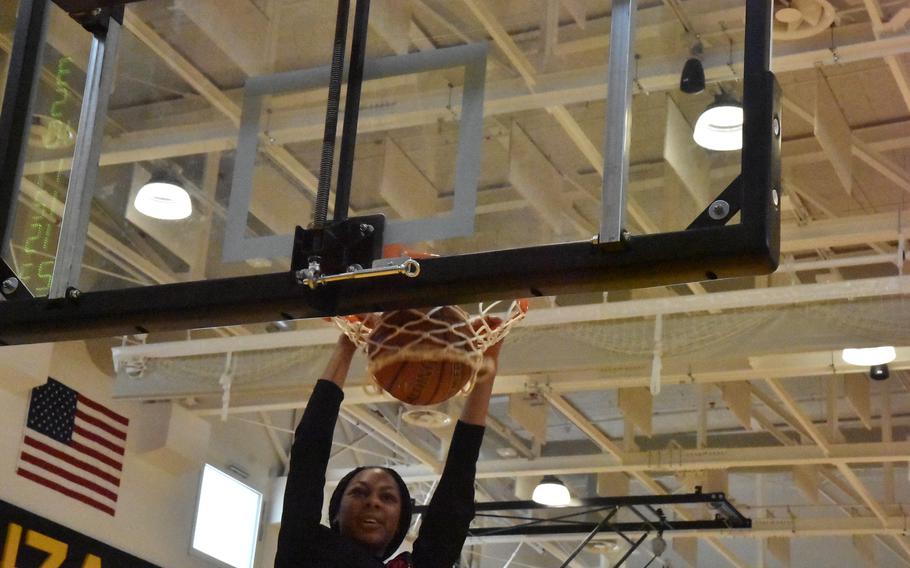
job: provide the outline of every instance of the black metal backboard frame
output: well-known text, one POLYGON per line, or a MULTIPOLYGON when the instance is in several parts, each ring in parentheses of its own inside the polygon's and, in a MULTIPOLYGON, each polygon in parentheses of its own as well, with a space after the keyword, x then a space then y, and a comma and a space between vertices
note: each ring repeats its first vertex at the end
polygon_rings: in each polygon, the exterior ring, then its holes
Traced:
MULTIPOLYGON (((628 546, 624 554, 612 567, 618 568, 633 554, 651 533, 661 536, 666 532, 709 530, 739 530, 752 528, 752 522, 728 501, 724 493, 702 493, 700 487, 693 493, 670 495, 640 495, 575 499, 567 507, 552 507, 529 501, 480 502, 475 505, 475 521, 499 521, 503 526, 469 527, 468 538, 549 536, 556 535, 577 535, 582 540, 563 563, 564 568, 598 534, 617 534, 628 546), (679 520, 668 517, 662 507, 702 505, 711 514, 700 520, 679 520), (558 515, 538 516, 541 511, 559 511, 558 515), (619 520, 623 512, 629 513, 634 520, 619 520)), ((428 507, 419 505, 414 512, 422 514, 428 507)))
MULTIPOLYGON (((778 265, 780 220, 780 123, 779 90, 770 68, 772 0, 747 0, 743 87, 744 126, 741 175, 722 194, 731 206, 728 214, 719 219, 704 213, 684 231, 610 238, 433 258, 420 260, 419 276, 411 278, 350 278, 314 286, 293 271, 253 276, 83 293, 75 289, 57 298, 30 298, 6 266, 0 306, 0 344, 19 344, 282 320, 589 291, 627 289, 771 273, 778 265), (725 225, 737 211, 741 215, 739 224, 725 225)), ((0 234, 5 236, 13 219, 11 212, 16 201, 33 90, 38 74, 40 45, 43 41, 43 22, 50 0, 21 0, 0 124, 0 234)), ((107 0, 79 0, 80 13, 127 3, 107 0)), ((86 28, 101 34, 105 27, 95 22, 86 28)), ((69 2, 54 0, 65 8, 69 2)))

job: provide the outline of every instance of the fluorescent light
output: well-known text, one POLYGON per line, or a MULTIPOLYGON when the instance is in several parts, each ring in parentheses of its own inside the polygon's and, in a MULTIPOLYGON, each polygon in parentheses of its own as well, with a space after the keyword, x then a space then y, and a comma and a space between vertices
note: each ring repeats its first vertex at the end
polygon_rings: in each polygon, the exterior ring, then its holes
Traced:
POLYGON ((566 486, 557 478, 551 475, 546 475, 533 491, 532 500, 542 505, 555 506, 563 506, 569 504, 570 500, 570 494, 566 486))
POLYGON ((259 492, 210 465, 206 464, 204 467, 191 548, 234 568, 252 568, 254 560, 262 503, 262 496, 259 492))
POLYGON ((870 348, 847 348, 843 350, 842 355, 843 362, 853 365, 867 367, 882 365, 892 362, 896 357, 896 352, 894 347, 890 346, 881 346, 870 348))
POLYGON ((721 94, 716 97, 714 102, 701 114, 696 123, 693 134, 693 138, 697 144, 709 150, 722 151, 730 151, 742 149, 743 121, 743 109, 740 103, 727 94, 721 94))
POLYGON ((153 179, 141 187, 135 198, 134 207, 141 213, 152 218, 164 220, 175 220, 184 219, 190 216, 192 212, 192 204, 188 193, 180 186, 168 181, 157 181, 153 179))

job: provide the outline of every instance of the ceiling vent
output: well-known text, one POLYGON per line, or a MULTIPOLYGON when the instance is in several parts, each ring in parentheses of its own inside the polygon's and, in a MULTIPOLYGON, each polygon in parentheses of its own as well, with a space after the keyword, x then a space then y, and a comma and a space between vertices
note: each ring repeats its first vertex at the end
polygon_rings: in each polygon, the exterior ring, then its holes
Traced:
POLYGON ((835 21, 836 13, 832 5, 826 0, 776 0, 775 7, 774 40, 797 40, 814 36, 827 30, 835 21))

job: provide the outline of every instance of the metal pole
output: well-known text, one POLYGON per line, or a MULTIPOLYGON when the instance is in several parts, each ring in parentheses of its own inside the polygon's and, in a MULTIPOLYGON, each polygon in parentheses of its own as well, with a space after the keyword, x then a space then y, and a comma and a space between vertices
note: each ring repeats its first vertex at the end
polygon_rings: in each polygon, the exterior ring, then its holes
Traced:
POLYGON ((326 223, 335 147, 339 102, 344 63, 350 0, 339 0, 337 9, 335 35, 334 40, 330 74, 328 98, 318 183, 318 187, 314 212, 314 228, 322 228, 326 223))
POLYGON ((611 18, 610 53, 608 71, 608 91, 605 130, 602 211, 599 242, 619 242, 623 235, 625 212, 626 194, 629 181, 629 160, 632 90, 635 61, 634 52, 635 16, 637 8, 637 0, 614 0, 611 18))
POLYGON ((770 71, 773 21, 773 0, 746 0, 746 20, 743 68, 744 72, 743 105, 744 112, 743 143, 741 158, 743 183, 741 203, 741 224, 749 230, 766 236, 769 248, 779 248, 779 211, 781 195, 780 148, 782 130, 778 87, 770 71))
POLYGON ((342 137, 333 221, 347 220, 348 213, 358 121, 367 36, 370 0, 357 0, 352 37, 351 58, 348 76, 343 132, 342 137))
POLYGON ((18 9, 14 39, 10 56, 2 109, 0 113, 0 253, 4 250, 10 240, 15 218, 15 211, 31 116, 31 108, 35 97, 37 80, 44 49, 49 0, 21 0, 18 9))
POLYGON ((626 560, 630 557, 646 538, 649 535, 646 531, 627 551, 614 566, 613 568, 617 568, 621 567, 626 560))
POLYGON ((58 244, 58 250, 49 293, 49 298, 60 298, 67 294, 67 290, 78 286, 88 227, 92 198, 95 186, 108 103, 116 67, 116 56, 122 24, 114 17, 109 17, 106 34, 94 36, 90 53, 72 169, 70 175, 58 244))
POLYGON ((611 510, 594 528, 582 541, 563 563, 560 568, 566 568, 571 562, 584 548, 591 539, 605 526, 609 525, 610 519, 619 511, 618 507, 611 510))
POLYGON ((772 54, 773 6, 773 0, 746 0, 746 27, 744 41, 744 74, 769 72, 772 54))

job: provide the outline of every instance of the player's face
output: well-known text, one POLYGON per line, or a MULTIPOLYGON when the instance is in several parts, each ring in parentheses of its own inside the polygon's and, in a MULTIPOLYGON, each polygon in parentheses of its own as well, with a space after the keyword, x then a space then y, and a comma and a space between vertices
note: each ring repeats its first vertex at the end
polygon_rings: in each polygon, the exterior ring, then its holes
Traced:
POLYGON ((397 483, 389 473, 379 468, 371 468, 361 471, 353 477, 346 487, 341 500, 338 516, 338 521, 341 534, 348 536, 364 546, 374 554, 381 555, 397 531, 401 510, 401 497, 397 483))

